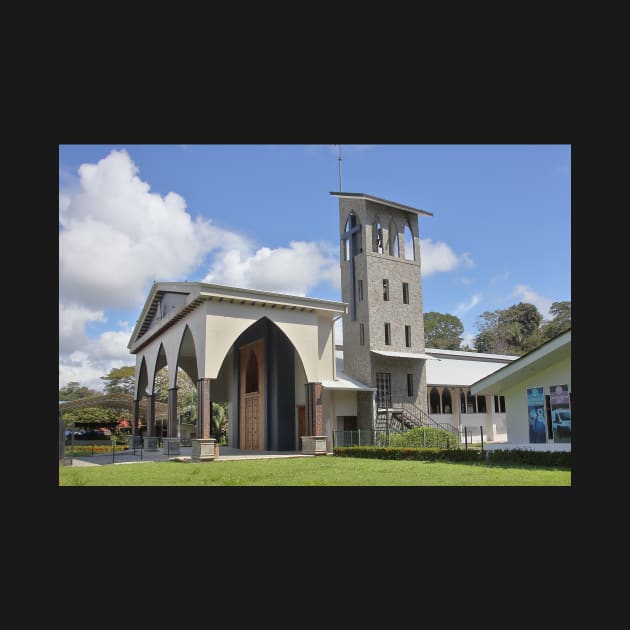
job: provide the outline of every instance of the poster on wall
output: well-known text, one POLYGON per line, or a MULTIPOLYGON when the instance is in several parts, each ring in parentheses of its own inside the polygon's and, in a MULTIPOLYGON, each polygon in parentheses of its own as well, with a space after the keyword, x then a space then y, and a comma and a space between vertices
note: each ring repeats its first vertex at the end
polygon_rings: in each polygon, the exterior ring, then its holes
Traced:
POLYGON ((570 399, 568 385, 554 385, 550 387, 550 395, 551 417, 554 442, 571 442, 571 430, 572 428, 570 399))
POLYGON ((529 443, 547 443, 545 416, 545 410, 544 387, 536 387, 534 388, 527 388, 528 415, 529 429, 529 443))

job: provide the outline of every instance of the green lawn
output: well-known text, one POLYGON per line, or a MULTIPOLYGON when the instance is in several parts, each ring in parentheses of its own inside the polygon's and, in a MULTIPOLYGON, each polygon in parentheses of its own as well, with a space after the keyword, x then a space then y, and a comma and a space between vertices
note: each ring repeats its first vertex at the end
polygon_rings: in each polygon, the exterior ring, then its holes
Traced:
POLYGON ((571 486, 571 470, 526 466, 512 467, 474 463, 444 463, 420 461, 399 461, 323 456, 321 457, 192 463, 170 462, 154 462, 86 467, 59 467, 59 486, 571 486))

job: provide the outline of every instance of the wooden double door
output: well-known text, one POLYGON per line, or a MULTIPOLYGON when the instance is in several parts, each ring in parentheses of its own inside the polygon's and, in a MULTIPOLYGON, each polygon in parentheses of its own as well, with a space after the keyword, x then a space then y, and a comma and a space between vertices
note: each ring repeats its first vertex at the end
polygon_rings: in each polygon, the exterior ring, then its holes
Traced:
POLYGON ((265 388, 264 378, 265 370, 265 348, 264 339, 261 338, 240 348, 239 395, 239 448, 247 450, 265 450, 264 418, 265 388))

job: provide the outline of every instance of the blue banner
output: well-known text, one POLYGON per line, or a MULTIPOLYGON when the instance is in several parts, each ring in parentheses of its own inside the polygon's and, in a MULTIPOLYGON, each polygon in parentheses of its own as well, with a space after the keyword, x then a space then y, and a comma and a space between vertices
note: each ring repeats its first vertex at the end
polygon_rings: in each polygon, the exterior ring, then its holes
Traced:
POLYGON ((528 417, 529 427, 529 439, 530 443, 547 443, 547 435, 545 417, 545 410, 544 387, 536 387, 534 388, 527 388, 528 417))

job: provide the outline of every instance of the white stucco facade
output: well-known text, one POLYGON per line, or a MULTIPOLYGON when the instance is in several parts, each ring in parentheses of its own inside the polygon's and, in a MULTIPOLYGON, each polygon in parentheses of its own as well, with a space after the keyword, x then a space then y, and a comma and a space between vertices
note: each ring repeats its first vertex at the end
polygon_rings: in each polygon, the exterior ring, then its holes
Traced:
POLYGON ((505 396, 508 443, 502 448, 528 448, 534 450, 571 450, 571 442, 555 443, 553 438, 548 435, 546 443, 530 444, 527 393, 527 388, 542 387, 546 396, 550 395, 550 387, 558 385, 568 385, 568 390, 572 393, 571 376, 571 331, 569 330, 490 375, 472 384, 471 391, 474 395, 492 394, 505 396))

